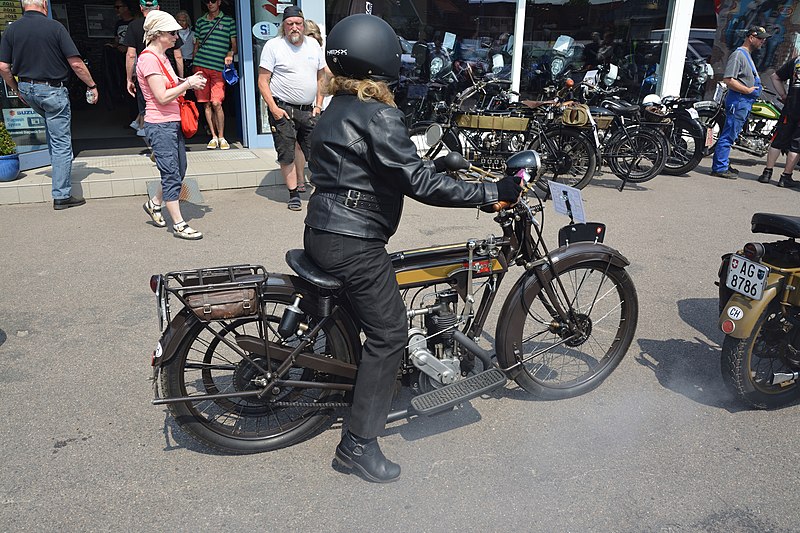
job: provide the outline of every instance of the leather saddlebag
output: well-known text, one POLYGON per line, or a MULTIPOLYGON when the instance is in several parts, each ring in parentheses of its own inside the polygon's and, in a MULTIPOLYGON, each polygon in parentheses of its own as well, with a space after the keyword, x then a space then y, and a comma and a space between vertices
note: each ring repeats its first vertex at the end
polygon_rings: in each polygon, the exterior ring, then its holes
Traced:
POLYGON ((215 291, 209 291, 187 294, 185 298, 187 305, 199 319, 206 321, 228 319, 256 315, 258 310, 256 298, 256 290, 252 288, 242 288, 240 289, 227 289, 215 291))

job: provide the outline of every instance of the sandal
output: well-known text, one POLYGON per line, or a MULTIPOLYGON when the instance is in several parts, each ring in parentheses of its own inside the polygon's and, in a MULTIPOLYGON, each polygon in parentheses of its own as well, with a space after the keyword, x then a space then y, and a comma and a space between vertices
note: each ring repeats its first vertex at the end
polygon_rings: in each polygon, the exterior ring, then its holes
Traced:
POLYGON ((301 181, 297 186, 297 192, 300 193, 305 193, 307 192, 306 185, 304 181, 301 181))
POLYGON ((178 223, 173 225, 174 235, 175 237, 188 240, 198 240, 202 238, 203 234, 200 232, 195 230, 188 225, 184 220, 178 223))
POLYGON ((302 210, 302 203, 300 197, 296 196, 294 197, 290 197, 290 198, 287 204, 288 209, 295 211, 299 211, 302 210))
POLYGON ((162 212, 162 205, 153 203, 151 199, 147 199, 149 200, 144 204, 143 203, 143 208, 145 211, 151 218, 154 224, 158 227, 165 227, 166 223, 163 217, 162 212))

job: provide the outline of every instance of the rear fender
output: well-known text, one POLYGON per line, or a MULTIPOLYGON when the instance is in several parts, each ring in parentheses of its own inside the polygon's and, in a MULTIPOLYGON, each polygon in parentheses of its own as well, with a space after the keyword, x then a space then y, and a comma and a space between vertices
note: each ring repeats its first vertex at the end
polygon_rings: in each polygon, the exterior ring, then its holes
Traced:
MULTIPOLYGON (((174 317, 162 335, 153 357, 153 366, 157 367, 165 365, 179 352, 183 343, 192 329, 201 326, 200 321, 189 309, 184 308, 174 317)), ((304 296, 300 303, 300 308, 305 312, 313 315, 317 314, 318 289, 313 285, 296 276, 279 273, 268 273, 264 292, 268 295, 284 296, 288 299, 298 293, 304 296)), ((360 361, 361 344, 359 334, 359 330, 348 309, 340 307, 332 318, 343 332, 348 343, 348 347, 354 361, 360 361)))
MULTIPOLYGON (((733 338, 742 339, 750 337, 759 318, 764 312, 769 304, 781 293, 785 278, 783 274, 771 272, 768 276, 766 287, 760 300, 755 300, 735 292, 729 299, 720 316, 718 325, 722 330, 723 323, 730 320, 734 328, 731 332, 725 334, 733 338)), ((723 278, 719 282, 724 283, 723 278)))
POLYGON ((680 120, 686 124, 688 132, 694 137, 704 139, 706 134, 704 126, 699 121, 695 119, 684 109, 680 109, 673 111, 675 118, 680 120))
MULTIPOLYGON (((609 263, 615 267, 624 268, 631 264, 620 252, 606 245, 587 242, 580 242, 553 250, 550 255, 553 267, 551 271, 549 264, 544 263, 526 272, 516 281, 504 303, 498 319, 496 334, 496 352, 501 368, 508 368, 517 362, 515 353, 519 348, 523 328, 527 314, 526 304, 541 291, 541 279, 545 282, 551 281, 555 276, 580 263, 589 262, 609 263)), ((513 379, 514 375, 508 376, 513 379)))

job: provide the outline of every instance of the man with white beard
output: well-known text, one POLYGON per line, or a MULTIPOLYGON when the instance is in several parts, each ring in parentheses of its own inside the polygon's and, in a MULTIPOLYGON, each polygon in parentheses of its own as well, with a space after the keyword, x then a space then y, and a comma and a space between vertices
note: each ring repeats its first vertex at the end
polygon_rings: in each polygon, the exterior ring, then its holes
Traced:
POLYGON ((307 160, 309 153, 309 138, 320 112, 323 99, 322 88, 326 63, 321 47, 316 40, 305 37, 305 21, 302 11, 297 6, 288 6, 284 11, 279 36, 267 42, 261 53, 258 82, 259 92, 269 108, 268 117, 280 166, 289 194, 288 209, 300 212, 302 206, 298 188, 298 180, 302 183, 304 170, 295 163, 295 146, 297 142, 307 160))

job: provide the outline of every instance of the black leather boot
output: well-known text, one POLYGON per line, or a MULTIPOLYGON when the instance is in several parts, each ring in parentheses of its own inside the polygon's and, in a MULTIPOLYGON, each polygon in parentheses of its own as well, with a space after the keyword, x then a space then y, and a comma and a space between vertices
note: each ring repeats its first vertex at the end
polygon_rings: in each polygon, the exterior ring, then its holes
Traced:
POLYGON ((759 175, 758 181, 761 183, 769 183, 771 179, 772 175, 773 169, 769 168, 765 168, 760 176, 759 175))
POLYGON ((782 173, 778 183, 778 187, 793 188, 800 187, 800 182, 793 180, 791 174, 782 173))
POLYGON ((400 466, 386 459, 380 449, 376 438, 366 439, 354 435, 348 431, 343 436, 336 450, 332 466, 339 471, 349 472, 354 471, 368 482, 385 483, 396 481, 400 476, 401 470, 400 466))

